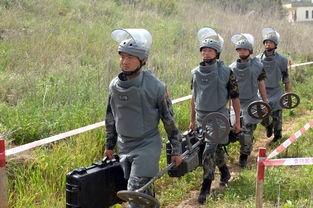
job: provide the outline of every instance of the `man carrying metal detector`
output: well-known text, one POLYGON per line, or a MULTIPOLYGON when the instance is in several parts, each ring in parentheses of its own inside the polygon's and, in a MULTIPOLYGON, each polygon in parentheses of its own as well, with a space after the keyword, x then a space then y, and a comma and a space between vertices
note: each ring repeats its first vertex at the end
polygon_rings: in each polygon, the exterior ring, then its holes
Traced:
POLYGON ((247 160, 253 148, 253 142, 254 138, 253 134, 256 128, 257 124, 263 120, 257 119, 249 115, 248 108, 251 103, 255 101, 259 101, 258 90, 264 103, 264 105, 267 104, 266 90, 264 81, 266 76, 262 63, 257 59, 252 57, 253 51, 254 38, 251 34, 245 33, 243 34, 237 34, 232 36, 231 40, 235 46, 235 50, 237 51, 239 58, 229 66, 235 74, 237 78, 239 90, 239 94, 240 104, 242 116, 242 123, 241 123, 243 131, 238 136, 237 134, 240 145, 240 149, 239 166, 243 168, 247 166, 247 160))
MULTIPOLYGON (((120 160, 124 173, 124 177, 128 179, 127 190, 133 191, 141 188, 156 175, 159 169, 159 162, 162 144, 161 136, 158 127, 160 118, 163 123, 172 147, 172 157, 173 164, 178 165, 182 162, 182 158, 180 150, 180 135, 174 120, 171 101, 168 95, 165 84, 158 79, 149 71, 141 70, 147 61, 152 41, 152 36, 146 29, 116 29, 111 34, 112 39, 119 43, 118 50, 120 57, 120 65, 122 72, 115 78, 111 82, 109 87, 110 93, 106 114, 106 147, 104 153, 109 159, 113 158, 114 149, 117 143, 120 160)), ((128 207, 132 208, 147 207, 136 201, 129 201, 128 207)), ((150 186, 143 191, 154 199, 154 193, 150 186)))
MULTIPOLYGON (((288 69, 288 62, 287 58, 276 52, 277 47, 280 39, 279 33, 272 28, 268 27, 262 30, 262 38, 265 51, 257 56, 263 64, 267 75, 267 79, 265 81, 267 95, 272 111, 271 115, 273 119, 272 123, 266 127, 266 133, 267 137, 271 137, 274 132, 274 137, 272 143, 282 138, 282 108, 280 104, 280 99, 283 94, 283 90, 281 86, 281 81, 284 85, 284 91, 289 92, 291 87, 289 78, 288 69)), ((270 123, 266 120, 264 120, 265 123, 270 123)))
POLYGON ((187 142, 191 146, 187 148, 182 155, 184 162, 179 166, 175 166, 174 162, 170 163, 167 167, 158 173, 149 181, 143 186, 139 189, 135 190, 123 190, 117 192, 117 196, 125 201, 134 202, 148 208, 152 207, 156 208, 160 206, 159 202, 156 198, 149 195, 145 192, 151 185, 155 181, 162 176, 167 172, 174 168, 175 169, 181 166, 185 166, 181 169, 178 169, 183 172, 178 172, 178 174, 183 174, 191 171, 199 165, 198 161, 194 156, 198 157, 199 147, 203 144, 205 139, 210 140, 223 140, 228 136, 230 129, 229 121, 222 113, 214 112, 210 113, 203 119, 201 132, 197 136, 196 142, 192 145, 191 143, 187 142), (188 167, 192 167, 191 169, 188 167))
MULTIPOLYGON (((191 108, 190 123, 189 128, 195 130, 197 126, 201 126, 206 116, 213 112, 218 112, 222 114, 228 119, 229 115, 226 105, 230 96, 232 99, 236 116, 234 127, 236 133, 240 131, 240 107, 239 94, 235 75, 232 72, 219 58, 222 50, 224 40, 216 31, 211 28, 205 27, 198 31, 197 36, 201 46, 199 47, 202 60, 199 65, 191 71, 192 77, 191 87, 192 91, 191 108)), ((225 186, 230 178, 230 173, 226 164, 225 155, 222 145, 228 143, 228 135, 223 138, 216 139, 213 134, 213 137, 206 137, 205 148, 203 152, 202 162, 203 168, 203 180, 198 200, 201 205, 206 201, 206 197, 209 193, 211 188, 211 184, 214 179, 215 168, 217 165, 221 173, 220 185, 225 186)), ((213 125, 209 121, 205 128, 214 128, 218 125, 213 125)))

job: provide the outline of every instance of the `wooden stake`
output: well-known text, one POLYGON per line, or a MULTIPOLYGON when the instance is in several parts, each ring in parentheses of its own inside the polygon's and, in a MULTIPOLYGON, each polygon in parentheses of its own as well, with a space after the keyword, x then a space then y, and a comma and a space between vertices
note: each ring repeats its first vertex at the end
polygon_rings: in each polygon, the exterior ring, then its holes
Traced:
POLYGON ((264 158, 265 160, 266 152, 266 148, 259 148, 259 154, 257 162, 257 169, 256 186, 256 208, 262 208, 263 206, 263 196, 264 184, 265 166, 263 163, 264 158))
POLYGON ((0 208, 8 208, 8 203, 7 186, 7 182, 5 166, 6 162, 5 153, 5 141, 4 139, 0 139, 0 208))

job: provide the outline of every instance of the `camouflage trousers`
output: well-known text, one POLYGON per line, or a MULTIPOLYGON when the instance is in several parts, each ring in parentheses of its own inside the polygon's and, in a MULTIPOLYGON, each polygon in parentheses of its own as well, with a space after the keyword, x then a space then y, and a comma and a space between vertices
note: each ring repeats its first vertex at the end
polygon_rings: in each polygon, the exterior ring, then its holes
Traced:
POLYGON ((282 127, 282 110, 278 110, 273 112, 272 111, 272 116, 273 120, 272 125, 270 125, 274 130, 274 135, 281 135, 282 127))
POLYGON ((281 134, 282 128, 282 110, 276 110, 278 111, 273 111, 271 114, 270 119, 268 118, 264 119, 261 123, 264 127, 269 128, 275 129, 274 130, 274 135, 281 134))
POLYGON ((253 144, 254 138, 253 134, 257 126, 257 124, 245 124, 247 125, 243 125, 244 132, 242 133, 242 137, 243 138, 239 139, 240 147, 240 154, 249 155, 250 155, 251 152, 253 148, 253 144))
POLYGON ((203 160, 202 162, 204 174, 203 172, 203 179, 205 179, 214 180, 215 174, 215 168, 216 166, 221 167, 225 165, 226 163, 225 155, 225 151, 223 150, 222 145, 209 143, 206 143, 205 148, 203 152, 203 160))
MULTIPOLYGON (((142 187, 150 181, 152 179, 149 177, 140 177, 132 176, 128 179, 128 183, 127 188, 129 191, 134 191, 141 188, 142 187)), ((152 205, 147 206, 139 204, 133 202, 129 202, 128 207, 129 208, 147 208, 149 207, 154 208, 150 206, 152 205)), ((146 194, 154 197, 154 193, 152 188, 151 186, 144 190, 144 192, 142 192, 146 194)))

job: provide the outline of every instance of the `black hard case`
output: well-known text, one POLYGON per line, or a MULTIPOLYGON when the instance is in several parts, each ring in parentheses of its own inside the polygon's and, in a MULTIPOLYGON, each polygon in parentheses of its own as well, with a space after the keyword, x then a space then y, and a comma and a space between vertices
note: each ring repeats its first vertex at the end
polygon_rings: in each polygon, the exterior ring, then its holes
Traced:
POLYGON ((110 161, 106 160, 101 161, 94 163, 90 166, 86 168, 79 168, 74 170, 70 172, 66 175, 66 208, 106 208, 118 203, 122 203, 123 201, 117 197, 116 193, 121 190, 127 190, 127 181, 124 177, 123 171, 116 155, 115 159, 110 161))

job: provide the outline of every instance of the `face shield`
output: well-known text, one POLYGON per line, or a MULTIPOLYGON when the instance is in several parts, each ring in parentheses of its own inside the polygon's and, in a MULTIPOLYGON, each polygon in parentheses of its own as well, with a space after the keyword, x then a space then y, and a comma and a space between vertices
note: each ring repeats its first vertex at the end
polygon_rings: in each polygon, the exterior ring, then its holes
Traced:
POLYGON ((117 29, 113 30, 111 34, 111 38, 119 43, 118 50, 119 53, 126 53, 133 56, 137 57, 140 61, 140 66, 138 66, 135 70, 129 71, 123 70, 123 75, 124 77, 129 76, 135 74, 140 70, 142 66, 146 64, 146 61, 148 58, 152 42, 152 37, 148 30, 142 29, 135 29, 129 28, 131 29, 117 29))
POLYGON ((152 42, 152 37, 148 30, 142 29, 134 29, 130 28, 132 29, 119 29, 113 30, 111 34, 111 38, 119 43, 118 53, 123 52, 124 52, 137 57, 141 60, 146 60, 148 57, 152 42))
POLYGON ((212 28, 204 27, 199 30, 197 34, 197 37, 200 43, 200 52, 203 47, 207 47, 215 49, 219 55, 221 53, 224 42, 224 39, 214 30, 212 28))
POLYGON ((235 45, 235 49, 248 49, 249 51, 249 55, 247 56, 242 57, 240 56, 241 59, 247 59, 253 52, 254 41, 254 37, 250 34, 246 33, 240 33, 242 34, 237 34, 232 36, 231 40, 235 45))

